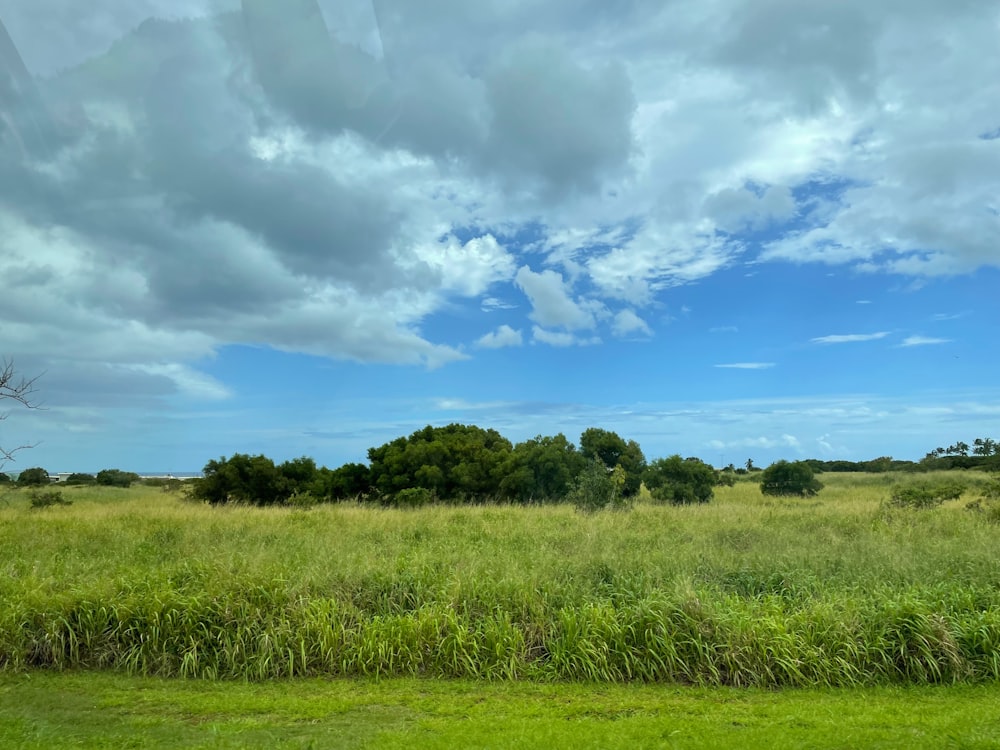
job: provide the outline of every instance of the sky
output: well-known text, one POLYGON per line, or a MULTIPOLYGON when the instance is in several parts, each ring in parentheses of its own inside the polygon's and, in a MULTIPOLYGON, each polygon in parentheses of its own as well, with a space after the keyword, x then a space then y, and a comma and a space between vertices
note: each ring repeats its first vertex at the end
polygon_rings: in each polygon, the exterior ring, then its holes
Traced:
POLYGON ((242 451, 284 460, 307 454, 328 467, 366 459, 367 449, 423 427, 458 422, 494 428, 513 441, 600 427, 638 441, 649 459, 679 453, 719 464, 801 459, 919 458, 937 446, 1000 434, 1000 53, 1000 5, 982 0, 572 0, 241 0, 0 0, 0 354, 36 383, 36 410, 1 402, 0 448, 31 444, 6 471, 40 465, 51 471, 197 472, 208 460, 242 451))

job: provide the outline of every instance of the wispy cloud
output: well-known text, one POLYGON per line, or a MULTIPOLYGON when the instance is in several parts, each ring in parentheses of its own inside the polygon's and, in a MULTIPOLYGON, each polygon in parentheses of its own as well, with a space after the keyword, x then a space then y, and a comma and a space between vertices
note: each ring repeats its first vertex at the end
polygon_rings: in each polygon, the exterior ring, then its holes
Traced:
POLYGON ((713 366, 719 368, 736 369, 753 370, 757 370, 773 368, 776 363, 770 362, 740 362, 738 363, 733 363, 717 364, 713 366))
POLYGON ((905 338, 900 345, 902 347, 906 347, 943 344, 951 342, 951 339, 930 337, 915 335, 905 338))
POLYGON ((861 300, 856 300, 856 304, 863 305, 865 305, 872 304, 872 300, 863 299, 861 300))
POLYGON ((812 338, 811 343, 824 344, 831 344, 861 342, 882 339, 890 335, 890 332, 884 331, 866 334, 838 334, 812 338))
POLYGON ((931 319, 935 321, 947 321, 960 319, 969 315, 972 311, 963 311, 956 313, 938 313, 931 316, 931 319))
POLYGON ((737 333, 739 330, 737 326, 733 326, 719 326, 710 328, 709 331, 711 333, 737 333))

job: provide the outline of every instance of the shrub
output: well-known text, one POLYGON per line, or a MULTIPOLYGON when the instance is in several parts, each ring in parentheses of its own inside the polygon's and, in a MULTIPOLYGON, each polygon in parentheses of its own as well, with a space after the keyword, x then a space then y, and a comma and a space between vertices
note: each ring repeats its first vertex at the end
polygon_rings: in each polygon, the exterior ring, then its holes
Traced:
POLYGON ((23 471, 18 475, 17 484, 22 487, 29 486, 42 486, 50 484, 48 472, 44 468, 38 467, 33 467, 23 471))
POLYGON ((139 475, 133 472, 125 472, 118 469, 106 469, 99 472, 96 476, 95 480, 98 485, 125 488, 129 488, 131 484, 140 480, 139 475))
POLYGON ((42 508, 57 505, 71 505, 72 502, 64 499, 61 492, 57 490, 40 490, 34 489, 29 492, 30 507, 34 509, 42 508))
POLYGON ((10 476, 10 475, 4 472, 0 472, 0 484, 11 483, 13 481, 10 476))
POLYGON ((773 464, 763 471, 760 478, 762 495, 783 496, 795 495, 807 497, 817 494, 823 487, 822 483, 815 478, 813 470, 809 464, 803 461, 793 462, 782 460, 773 464))
POLYGON ((64 483, 68 485, 76 485, 91 484, 96 481, 94 475, 87 473, 72 473, 67 478, 64 483))
POLYGON ((932 481, 928 480, 898 484, 891 489, 889 505, 899 507, 921 509, 935 507, 948 500, 958 499, 967 488, 966 484, 953 479, 932 481))
POLYGON ((626 508, 629 502, 623 492, 626 480, 625 472, 619 465, 610 471, 599 458, 595 458, 578 476, 572 485, 568 497, 577 509, 583 512, 594 512, 606 508, 626 508))
POLYGON ((436 496, 434 492, 425 488, 418 487, 401 490, 388 497, 388 505, 400 508, 417 508, 426 506, 434 503, 436 496))
POLYGON ((715 470, 697 458, 682 459, 678 454, 667 458, 657 459, 650 464, 643 475, 643 480, 654 500, 674 504, 687 504, 708 502, 713 497, 713 488, 718 481, 715 470))

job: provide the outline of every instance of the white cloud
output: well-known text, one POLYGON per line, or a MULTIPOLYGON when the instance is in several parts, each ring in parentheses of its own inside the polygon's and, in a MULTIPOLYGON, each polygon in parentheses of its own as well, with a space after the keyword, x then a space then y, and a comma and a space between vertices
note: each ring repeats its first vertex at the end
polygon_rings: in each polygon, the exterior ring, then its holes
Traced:
POLYGON ((713 367, 720 368, 728 368, 735 369, 756 370, 769 369, 774 367, 776 363, 770 362, 742 362, 738 363, 717 364, 713 367))
POLYGON ((482 348, 489 348, 494 349, 508 347, 521 346, 523 343, 522 335, 520 330, 516 330, 505 324, 498 327, 496 331, 485 334, 477 340, 476 345, 482 348))
POLYGON ((862 342, 882 339, 890 335, 890 332, 883 331, 869 334, 838 334, 819 337, 811 339, 811 343, 826 344, 834 344, 845 343, 862 342))
POLYGON ((912 335, 905 338, 900 345, 902 347, 908 347, 928 345, 934 345, 950 343, 951 339, 912 335))
POLYGON ((739 332, 739 328, 736 326, 717 326, 709 329, 709 333, 735 333, 739 332))
POLYGON ((537 326, 533 326, 533 341, 546 344, 556 347, 567 347, 572 346, 578 342, 572 333, 565 332, 558 332, 548 331, 537 326))
POLYGON ((491 234, 471 239, 462 246, 454 236, 449 236, 442 242, 419 247, 414 255, 440 273, 442 287, 447 290, 453 290, 464 296, 470 297, 482 294, 496 282, 508 280, 513 276, 515 263, 514 259, 497 241, 491 234))
POLYGON ((644 337, 648 337, 652 336, 652 331, 648 324, 631 309, 623 309, 615 315, 612 325, 612 330, 615 336, 622 338, 632 335, 639 335, 644 337))
POLYGON ((516 273, 516 284, 525 293, 533 307, 531 318, 542 326, 560 326, 570 330, 592 328, 596 325, 593 313, 571 298, 561 275, 557 271, 547 270, 537 273, 523 265, 516 273))

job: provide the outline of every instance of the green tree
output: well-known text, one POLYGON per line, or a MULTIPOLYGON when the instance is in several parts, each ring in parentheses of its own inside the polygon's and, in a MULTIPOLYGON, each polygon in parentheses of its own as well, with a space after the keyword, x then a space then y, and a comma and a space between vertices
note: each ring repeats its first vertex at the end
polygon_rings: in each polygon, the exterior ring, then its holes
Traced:
POLYGON ((594 512, 607 508, 620 508, 627 507, 629 501, 622 493, 622 488, 625 482, 624 470, 618 464, 614 470, 610 470, 600 459, 592 459, 575 479, 569 491, 568 498, 578 510, 585 512, 594 512))
POLYGON ((4 472, 0 472, 0 484, 7 484, 12 483, 12 479, 11 479, 10 475, 4 472))
POLYGON ((688 504, 709 502, 713 495, 713 487, 718 483, 715 469, 697 458, 682 459, 678 454, 666 458, 658 459, 650 463, 643 475, 643 481, 655 500, 673 504, 688 504))
POLYGON ((406 438, 400 438, 368 451, 370 466, 371 483, 383 496, 390 496, 403 489, 422 488, 432 491, 440 499, 450 501, 460 500, 469 501, 498 496, 500 491, 501 468, 511 453, 511 443, 494 430, 459 424, 452 424, 445 427, 428 426, 415 432, 406 438))
POLYGON ((517 444, 499 469, 500 480, 499 487, 501 494, 508 499, 523 503, 536 502, 552 502, 564 499, 570 491, 572 484, 587 464, 587 460, 562 433, 555 436, 539 436, 517 444))
POLYGON ((189 493, 192 498, 213 504, 242 503, 263 506, 282 504, 292 495, 290 483, 279 471, 272 460, 262 455, 253 456, 237 453, 228 459, 210 460, 203 469, 203 477, 189 482, 189 493))
POLYGON ((763 471, 761 475, 761 492, 766 495, 782 496, 795 495, 806 497, 817 494, 823 487, 822 483, 815 478, 813 470, 807 462, 803 461, 791 462, 780 460, 763 471))
POLYGON ((348 463, 334 470, 321 470, 320 475, 321 490, 318 494, 325 499, 336 501, 360 497, 368 494, 372 491, 371 474, 368 466, 358 463, 348 463))
POLYGON ((65 481, 65 484, 72 485, 93 484, 97 481, 94 475, 87 473, 71 473, 65 481))
POLYGON ((33 467, 20 472, 17 479, 18 486, 38 486, 46 485, 50 484, 48 471, 41 467, 33 467))
POLYGON ((101 471, 96 475, 95 480, 98 485, 125 488, 129 488, 131 484, 140 480, 139 475, 133 472, 127 472, 117 469, 106 469, 101 471))
POLYGON ((625 473, 625 482, 623 493, 624 497, 631 497, 637 494, 642 482, 642 474, 646 467, 646 460, 638 443, 633 440, 626 441, 614 432, 598 428, 589 428, 582 433, 580 440, 580 452, 586 460, 598 459, 610 470, 620 465, 625 473))

